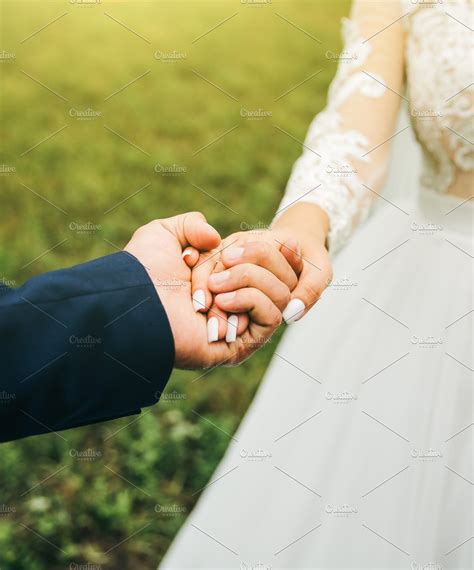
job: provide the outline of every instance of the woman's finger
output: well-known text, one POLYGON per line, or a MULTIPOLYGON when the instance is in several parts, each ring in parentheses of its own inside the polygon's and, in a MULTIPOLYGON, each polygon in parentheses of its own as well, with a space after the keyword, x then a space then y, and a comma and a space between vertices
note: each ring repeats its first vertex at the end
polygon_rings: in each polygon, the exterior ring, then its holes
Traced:
POLYGON ((306 261, 297 285, 291 294, 291 300, 283 312, 283 317, 286 323, 289 324, 298 320, 317 302, 330 281, 330 275, 327 270, 318 267, 306 261))
POLYGON ((295 272, 296 275, 299 276, 303 270, 304 262, 301 253, 301 249, 297 240, 292 238, 291 238, 280 244, 281 246, 280 251, 295 272))
POLYGON ((255 265, 247 263, 243 263, 221 272, 213 273, 210 277, 208 282, 210 291, 215 294, 230 292, 243 288, 252 287, 261 290, 282 312, 290 301, 290 291, 287 285, 278 279, 275 275, 265 268, 255 265))
POLYGON ((229 314, 221 309, 214 303, 210 308, 207 317, 207 328, 208 342, 210 343, 225 339, 228 343, 233 342, 245 331, 248 325, 249 319, 248 315, 244 314, 229 314))
POLYGON ((209 349, 212 361, 220 365, 232 365, 243 361, 268 340, 281 323, 282 319, 281 312, 260 290, 252 288, 245 288, 235 292, 219 294, 215 298, 215 306, 225 313, 236 313, 238 317, 237 334, 235 342, 227 336, 227 342, 221 340, 210 343, 209 349), (247 312, 250 316, 250 320, 247 324, 243 319, 247 318, 247 312), (249 332, 244 332, 246 328, 249 332))
POLYGON ((194 310, 197 312, 207 312, 212 303, 212 296, 207 284, 209 277, 214 270, 218 260, 219 252, 217 251, 213 251, 211 252, 201 253, 198 262, 194 265, 191 276, 192 284, 192 297, 194 310))
MULTIPOLYGON (((249 323, 249 317, 247 313, 243 313, 239 315, 228 315, 228 324, 226 336, 226 342, 230 343, 235 341, 237 337, 243 334, 247 328, 249 323)), ((217 273, 225 271, 225 268, 221 261, 216 264, 214 272, 211 277, 217 273)))
POLYGON ((227 325, 227 313, 214 304, 208 309, 207 318, 207 335, 209 343, 216 342, 225 338, 227 331, 228 326, 227 325))
POLYGON ((255 288, 244 288, 236 291, 219 294, 215 296, 214 302, 220 309, 229 313, 248 313, 251 321, 250 328, 253 323, 265 329, 267 328, 273 330, 281 323, 282 319, 281 312, 271 300, 261 291, 255 288))
POLYGON ((185 248, 182 254, 182 257, 188 267, 193 268, 199 260, 200 254, 198 250, 190 246, 186 248, 185 248))
POLYGON ((236 341, 238 337, 242 335, 248 327, 249 323, 249 317, 247 313, 240 313, 238 314, 228 314, 228 324, 226 336, 226 342, 231 343, 236 341))
POLYGON ((297 275, 288 262, 276 246, 264 241, 257 242, 248 242, 238 247, 230 247, 222 251, 221 256, 221 260, 224 266, 228 268, 244 263, 248 263, 257 265, 266 269, 272 273, 292 291, 296 285, 298 280, 297 275))

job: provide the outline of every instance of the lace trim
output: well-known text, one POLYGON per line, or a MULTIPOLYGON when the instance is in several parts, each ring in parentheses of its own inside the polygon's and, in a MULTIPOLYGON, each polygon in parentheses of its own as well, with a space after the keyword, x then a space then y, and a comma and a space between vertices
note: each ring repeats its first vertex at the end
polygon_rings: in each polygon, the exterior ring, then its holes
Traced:
POLYGON ((407 38, 407 72, 410 102, 410 111, 413 128, 421 145, 423 153, 423 171, 421 177, 421 186, 446 193, 454 183, 457 170, 468 172, 474 170, 474 154, 471 142, 474 136, 474 115, 472 91, 466 88, 470 80, 472 69, 472 59, 470 55, 474 49, 474 40, 471 32, 460 23, 473 21, 472 0, 457 1, 420 9, 410 15, 410 31, 407 38), (443 40, 442 51, 436 51, 441 36, 443 40))
POLYGON ((355 21, 343 19, 344 52, 354 55, 348 61, 340 64, 338 70, 329 90, 327 107, 311 122, 305 141, 303 154, 296 162, 289 180, 284 197, 275 217, 275 221, 286 208, 298 201, 313 203, 325 210, 329 218, 329 227, 328 244, 331 251, 335 252, 348 240, 356 224, 367 216, 370 206, 370 198, 366 188, 357 174, 353 161, 369 163, 371 158, 365 154, 370 150, 368 138, 360 131, 343 129, 342 117, 338 110, 342 104, 357 93, 370 98, 381 98, 386 92, 383 78, 375 74, 371 77, 361 71, 353 71, 365 63, 371 52, 369 42, 365 42, 355 21))
MULTIPOLYGON (((472 90, 469 84, 472 72, 471 54, 474 49, 474 39, 472 34, 473 0, 456 0, 445 2, 430 0, 400 0, 406 33, 406 53, 408 93, 412 125, 423 151, 424 166, 421 179, 421 186, 446 193, 455 182, 457 170, 467 172, 474 170, 474 153, 471 142, 474 138, 474 110, 472 90), (443 41, 440 49, 440 37, 443 41)), ((364 42, 356 21, 343 19, 344 52, 349 56, 342 61, 329 90, 327 108, 313 120, 308 132, 303 153, 294 166, 285 194, 276 217, 288 206, 298 201, 315 203, 328 213, 330 223, 329 242, 332 251, 339 249, 350 236, 356 224, 367 215, 369 208, 369 195, 352 164, 366 154, 366 162, 370 161, 367 137, 360 131, 344 129, 340 107, 356 93, 372 99, 382 97, 386 91, 384 78, 372 74, 372 78, 361 71, 371 52, 370 42, 364 42)), ((380 173, 380 165, 370 164, 375 177, 380 173)))

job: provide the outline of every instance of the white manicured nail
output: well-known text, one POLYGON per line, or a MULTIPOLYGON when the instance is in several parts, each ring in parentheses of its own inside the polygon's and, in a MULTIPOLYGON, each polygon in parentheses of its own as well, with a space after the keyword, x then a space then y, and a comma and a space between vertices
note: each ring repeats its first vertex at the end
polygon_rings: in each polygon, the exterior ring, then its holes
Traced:
POLYGON ((218 320, 216 317, 212 317, 208 320, 207 324, 207 328, 208 342, 210 343, 214 342, 218 340, 218 320))
POLYGON ((199 312, 201 310, 205 308, 205 294, 204 290, 199 289, 194 292, 192 297, 193 301, 193 307, 195 311, 195 312, 199 312))
POLYGON ((227 323, 226 342, 230 343, 235 341, 237 337, 238 321, 238 315, 230 315, 228 318, 227 323))
POLYGON ((182 257, 183 259, 187 256, 191 255, 193 251, 192 249, 185 249, 182 254, 182 257))
POLYGON ((305 305, 302 300, 296 298, 290 301, 290 302, 284 310, 282 314, 283 318, 287 324, 292 323, 296 321, 302 316, 305 309, 305 305))

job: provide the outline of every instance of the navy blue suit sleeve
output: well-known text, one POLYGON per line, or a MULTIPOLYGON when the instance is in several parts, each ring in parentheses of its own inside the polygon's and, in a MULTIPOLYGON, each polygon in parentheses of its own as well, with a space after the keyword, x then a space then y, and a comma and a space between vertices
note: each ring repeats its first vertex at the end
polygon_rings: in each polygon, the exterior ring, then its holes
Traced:
POLYGON ((35 434, 61 430, 138 413, 141 408, 156 403, 172 371, 175 356, 173 338, 167 316, 150 278, 138 260, 128 253, 120 252, 67 269, 47 273, 34 278, 17 289, 0 287, 0 441, 7 441, 35 434))

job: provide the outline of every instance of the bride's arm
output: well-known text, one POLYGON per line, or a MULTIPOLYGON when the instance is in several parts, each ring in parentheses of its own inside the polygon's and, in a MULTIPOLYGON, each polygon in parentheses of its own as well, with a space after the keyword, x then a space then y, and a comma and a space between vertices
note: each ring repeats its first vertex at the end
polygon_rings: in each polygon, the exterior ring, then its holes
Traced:
MULTIPOLYGON (((326 108, 315 117, 308 131, 302 153, 294 167, 271 231, 265 232, 240 232, 229 237, 229 243, 244 247, 246 243, 259 241, 281 250, 284 256, 302 253, 304 268, 298 270, 299 280, 291 295, 291 302, 283 312, 286 322, 297 320, 313 306, 329 283, 332 276, 330 255, 342 246, 349 238, 356 225, 367 215, 371 201, 383 184, 389 153, 389 139, 393 136, 403 88, 404 52, 404 31, 400 0, 354 0, 350 21, 344 20, 343 28, 345 43, 336 75, 330 87, 326 108), (300 251, 291 252, 281 245, 296 238, 300 251)), ((206 304, 212 302, 207 280, 213 268, 199 263, 199 269, 193 271, 193 292, 206 295, 206 304)), ((248 261, 244 256, 240 261, 225 264, 226 268, 248 261)), ((222 292, 219 288, 211 288, 214 294, 222 292)))
MULTIPOLYGON (((378 1, 356 0, 353 5, 351 19, 342 21, 345 43, 336 75, 330 87, 326 108, 315 117, 308 131, 302 154, 294 166, 285 194, 276 216, 277 221, 289 214, 293 204, 315 204, 327 214, 329 223, 328 243, 331 251, 336 251, 347 241, 356 225, 366 216, 372 200, 383 184, 390 147, 389 140, 393 134, 403 90, 404 50, 403 16, 399 0, 378 1)), ((309 209, 314 213, 319 209, 309 209)))
POLYGON ((312 306, 327 285, 329 257, 324 244, 332 254, 345 244, 358 224, 366 217, 372 201, 384 182, 390 146, 403 93, 404 69, 404 19, 399 0, 377 1, 355 0, 350 19, 343 21, 345 44, 334 80, 330 86, 326 108, 315 117, 307 133, 302 154, 294 166, 284 196, 274 220, 273 229, 279 233, 293 236, 299 240, 306 263, 297 288, 292 293, 292 299, 301 299, 307 308, 312 306))

